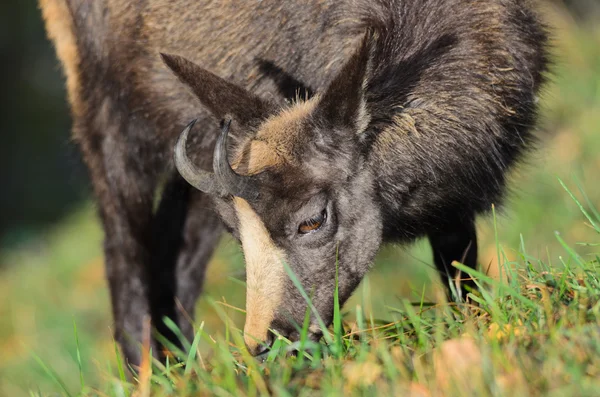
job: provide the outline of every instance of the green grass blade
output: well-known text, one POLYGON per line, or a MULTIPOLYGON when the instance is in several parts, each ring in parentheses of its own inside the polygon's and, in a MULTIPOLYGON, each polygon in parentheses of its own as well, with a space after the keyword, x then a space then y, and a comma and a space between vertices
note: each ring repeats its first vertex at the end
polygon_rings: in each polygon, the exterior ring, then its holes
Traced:
POLYGON ((127 378, 125 374, 124 367, 121 354, 117 343, 116 340, 113 340, 113 344, 115 353, 115 356, 117 364, 117 368, 119 376, 120 381, 124 384, 128 383, 127 382, 127 378))
POLYGON ((493 225, 494 233, 494 239, 496 247, 497 262, 498 264, 499 279, 502 280, 503 276, 502 267, 502 261, 500 253, 500 244, 497 223, 497 218, 496 213, 495 206, 496 205, 492 204, 493 225))
POLYGON ((191 373, 192 369, 196 368, 195 362, 198 347, 201 336, 201 334, 203 331, 200 327, 195 335, 195 336, 190 349, 188 355, 185 367, 184 375, 188 375, 191 373))
POLYGON ((342 318, 340 313, 339 290, 339 283, 338 274, 339 270, 338 249, 336 248, 335 280, 334 301, 334 311, 333 322, 335 342, 335 352, 336 357, 340 358, 343 352, 342 343, 342 318))
POLYGON ((172 331, 181 343, 183 347, 183 350, 187 350, 191 349, 191 344, 183 334, 181 330, 177 324, 171 319, 170 318, 165 316, 163 319, 164 324, 172 331))
POLYGON ((455 261, 454 266, 473 277, 477 279, 476 282, 480 282, 482 281, 495 286, 498 290, 498 291, 506 293, 518 300, 526 306, 532 309, 537 309, 537 304, 529 299, 523 296, 520 292, 498 280, 492 279, 494 278, 488 276, 481 272, 459 263, 455 261))
POLYGON ((584 263, 580 257, 563 239, 558 231, 555 231, 555 235, 557 239, 562 246, 577 263, 581 268, 585 267, 584 263))
POLYGON ((83 368, 80 350, 80 347, 78 335, 76 323, 74 317, 73 320, 73 324, 74 334, 76 345, 76 355, 79 372, 81 391, 80 393, 82 394, 84 389, 85 389, 85 385, 83 372, 83 368))
MULTIPOLYGON (((596 208, 596 207, 592 202, 582 186, 578 178, 574 178, 575 183, 579 191, 583 197, 590 210, 595 217, 598 222, 600 222, 600 213, 596 208)), ((595 230, 600 233, 600 230, 596 228, 595 230)))
POLYGON ((558 178, 559 182, 575 203, 576 203, 580 210, 588 220, 593 227, 596 231, 600 232, 600 227, 593 219, 585 209, 581 203, 574 195, 571 191, 564 183, 560 178, 558 178))
POLYGON ((305 351, 308 338, 308 332, 310 324, 310 309, 307 305, 303 322, 302 328, 300 331, 300 340, 298 352, 298 356, 300 359, 296 364, 302 366, 305 355, 311 358, 305 351))
POLYGON ((72 396, 65 384, 51 368, 45 364, 43 360, 39 356, 32 352, 31 351, 32 356, 41 368, 46 374, 64 393, 68 397, 72 396))

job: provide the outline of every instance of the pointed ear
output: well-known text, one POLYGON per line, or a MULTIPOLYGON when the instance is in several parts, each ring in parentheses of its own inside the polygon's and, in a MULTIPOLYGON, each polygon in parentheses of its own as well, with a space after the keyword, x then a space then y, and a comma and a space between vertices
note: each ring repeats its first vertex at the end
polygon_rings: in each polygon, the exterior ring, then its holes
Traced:
POLYGON ((351 57, 329 86, 322 97, 315 114, 322 122, 333 127, 345 127, 350 128, 357 134, 363 133, 371 120, 367 110, 365 97, 367 88, 367 80, 369 76, 372 60, 372 50, 376 39, 374 31, 369 30, 365 35, 359 48, 351 57))
POLYGON ((188 85, 203 105, 207 107, 217 119, 221 120, 228 114, 233 116, 237 122, 243 125, 255 125, 268 116, 270 107, 268 103, 246 90, 215 75, 183 57, 161 53, 161 57, 166 64, 182 82, 188 85))

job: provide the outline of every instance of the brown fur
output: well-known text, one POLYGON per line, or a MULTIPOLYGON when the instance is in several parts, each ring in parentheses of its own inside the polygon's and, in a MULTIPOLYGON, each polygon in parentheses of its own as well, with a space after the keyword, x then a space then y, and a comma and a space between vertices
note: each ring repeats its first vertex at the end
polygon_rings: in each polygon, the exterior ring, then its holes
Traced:
POLYGON ((79 67, 80 61, 73 21, 68 5, 64 0, 40 0, 39 4, 42 11, 42 15, 45 22, 48 38, 54 43, 58 58, 62 61, 63 68, 67 81, 67 88, 68 98, 71 105, 74 116, 78 116, 82 114, 81 101, 79 97, 80 79, 80 72, 79 67))
POLYGON ((305 123, 318 102, 318 96, 309 100, 299 102, 266 120, 254 136, 241 145, 241 149, 235 157, 233 167, 241 173, 249 175, 257 174, 268 168, 286 165, 298 165, 299 159, 294 154, 301 143, 305 129, 305 123))

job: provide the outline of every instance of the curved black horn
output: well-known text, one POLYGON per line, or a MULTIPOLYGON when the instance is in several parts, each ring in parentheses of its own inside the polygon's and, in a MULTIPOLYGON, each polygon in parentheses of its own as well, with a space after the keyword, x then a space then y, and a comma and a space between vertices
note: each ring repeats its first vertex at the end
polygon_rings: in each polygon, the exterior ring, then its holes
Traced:
POLYGON ((223 121, 221 132, 219 136, 214 150, 213 161, 213 167, 216 178, 227 191, 234 196, 241 197, 247 199, 252 200, 258 197, 258 187, 252 177, 248 176, 239 175, 232 169, 227 157, 227 140, 231 119, 223 121))
POLYGON ((215 182, 215 177, 213 173, 197 168, 187 155, 186 148, 186 144, 190 130, 192 129, 197 120, 193 120, 183 131, 180 135, 176 144, 174 154, 174 161, 177 169, 181 176, 191 185, 197 189, 206 193, 211 194, 219 193, 218 185, 215 182))

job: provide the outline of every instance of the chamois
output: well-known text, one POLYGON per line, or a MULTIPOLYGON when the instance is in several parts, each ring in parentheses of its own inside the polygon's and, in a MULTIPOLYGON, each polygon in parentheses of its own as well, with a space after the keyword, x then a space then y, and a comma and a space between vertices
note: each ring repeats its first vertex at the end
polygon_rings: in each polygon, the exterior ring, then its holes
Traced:
MULTIPOLYGON (((193 315, 208 261, 223 230, 228 230, 243 246, 247 278, 247 314, 244 339, 251 354, 260 355, 270 347, 273 329, 295 341, 307 304, 286 273, 284 261, 310 294, 322 320, 331 323, 337 260, 341 303, 346 301, 370 267, 382 242, 409 242, 424 235, 430 239, 435 263, 453 299, 463 299, 474 283, 460 278, 450 263, 455 260, 474 268, 478 262, 475 217, 502 202, 508 172, 532 145, 538 95, 548 64, 547 33, 527 0, 313 0, 211 1, 39 0, 49 35, 65 70, 73 120, 73 134, 88 167, 105 233, 104 250, 117 339, 130 363, 139 364, 144 318, 150 318, 155 329, 177 344, 177 339, 163 321, 164 316, 176 322, 188 338, 193 331, 183 312, 193 315), (154 197, 160 192, 162 198, 156 209, 154 197)), ((322 336, 313 314, 309 329, 311 339, 322 336)), ((154 352, 162 348, 153 340, 154 352)))

